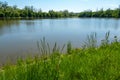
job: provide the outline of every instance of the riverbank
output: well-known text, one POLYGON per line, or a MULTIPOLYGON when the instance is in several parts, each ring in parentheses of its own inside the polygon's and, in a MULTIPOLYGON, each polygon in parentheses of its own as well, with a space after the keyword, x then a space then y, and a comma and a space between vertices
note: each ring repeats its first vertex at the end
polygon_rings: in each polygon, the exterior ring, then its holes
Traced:
MULTIPOLYGON (((8 64, 7 64, 1 68, 0 73, 0 80, 119 80, 120 78, 120 42, 118 41, 116 35, 114 41, 114 42, 109 43, 109 41, 106 34, 106 39, 102 41, 101 45, 99 47, 95 46, 95 42, 94 38, 90 38, 89 43, 90 41, 89 45, 87 45, 82 48, 80 48, 74 49, 70 43, 69 42, 67 46, 67 50, 66 54, 60 53, 54 46, 53 50, 54 49, 53 53, 48 55, 44 55, 40 57, 38 56, 33 57, 35 58, 30 58, 30 57, 25 60, 19 59, 18 60, 16 65, 8 64)), ((45 52, 45 46, 42 46, 43 52, 44 54, 45 52)), ((44 44, 44 39, 42 43, 44 44)))

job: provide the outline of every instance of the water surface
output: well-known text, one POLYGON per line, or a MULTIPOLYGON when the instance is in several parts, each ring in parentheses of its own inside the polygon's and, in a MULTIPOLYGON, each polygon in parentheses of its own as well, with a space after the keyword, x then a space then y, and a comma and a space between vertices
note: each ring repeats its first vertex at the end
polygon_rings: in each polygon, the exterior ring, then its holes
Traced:
POLYGON ((44 19, 26 20, 0 20, 0 59, 5 59, 5 57, 9 56, 14 57, 16 54, 17 56, 22 55, 28 53, 36 53, 38 52, 37 47, 37 41, 38 41, 44 37, 45 37, 48 42, 52 45, 55 42, 57 42, 60 46, 68 42, 69 41, 71 41, 74 47, 80 47, 86 40, 86 36, 92 33, 96 32, 98 41, 102 40, 104 37, 106 32, 110 31, 110 37, 111 41, 112 39, 115 35, 119 37, 120 37, 120 19, 113 19, 95 18, 65 18, 60 19, 44 19))

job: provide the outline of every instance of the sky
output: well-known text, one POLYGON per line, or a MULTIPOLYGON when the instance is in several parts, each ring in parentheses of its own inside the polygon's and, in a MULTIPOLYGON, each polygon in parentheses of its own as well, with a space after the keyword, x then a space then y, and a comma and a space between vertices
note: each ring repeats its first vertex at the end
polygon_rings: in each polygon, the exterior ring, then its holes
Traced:
POLYGON ((120 4, 120 0, 0 0, 0 1, 4 2, 4 1, 8 2, 8 3, 10 6, 17 5, 19 9, 20 8, 24 8, 24 6, 34 6, 34 8, 38 9, 42 9, 42 11, 46 11, 46 12, 50 10, 60 11, 61 10, 66 10, 66 9, 70 11, 71 12, 80 12, 86 10, 90 10, 88 9, 95 11, 98 9, 98 10, 102 8, 105 10, 105 9, 112 8, 110 9, 118 8, 118 7, 120 4))

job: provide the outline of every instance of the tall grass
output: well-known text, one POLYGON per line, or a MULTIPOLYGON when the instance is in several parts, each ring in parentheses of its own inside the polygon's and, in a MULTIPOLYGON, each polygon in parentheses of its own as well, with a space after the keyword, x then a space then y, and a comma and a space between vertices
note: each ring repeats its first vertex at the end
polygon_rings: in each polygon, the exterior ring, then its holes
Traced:
POLYGON ((37 41, 37 47, 39 51, 39 52, 42 56, 45 55, 49 55, 53 53, 62 53, 64 51, 65 45, 65 44, 61 47, 57 45, 56 41, 53 45, 55 45, 53 47, 49 45, 49 44, 45 39, 45 37, 42 37, 44 38, 39 41, 37 41))
POLYGON ((44 38, 39 42, 37 42, 39 51, 43 56, 43 57, 36 56, 33 58, 27 58, 26 60, 20 59, 19 58, 16 65, 12 65, 8 64, 7 65, 0 68, 0 80, 120 80, 120 42, 118 42, 118 40, 116 36, 115 35, 115 40, 112 42, 109 41, 109 33, 106 33, 105 39, 103 40, 102 41, 100 46, 96 46, 96 39, 95 41, 96 35, 97 34, 91 35, 88 37, 89 41, 86 46, 86 43, 85 42, 86 47, 82 48, 73 49, 71 43, 68 43, 66 48, 67 50, 66 54, 61 54, 61 49, 62 51, 64 47, 60 49, 58 45, 55 43, 51 50, 51 48, 44 38), (47 56, 48 57, 44 56, 43 54, 46 54, 47 56))

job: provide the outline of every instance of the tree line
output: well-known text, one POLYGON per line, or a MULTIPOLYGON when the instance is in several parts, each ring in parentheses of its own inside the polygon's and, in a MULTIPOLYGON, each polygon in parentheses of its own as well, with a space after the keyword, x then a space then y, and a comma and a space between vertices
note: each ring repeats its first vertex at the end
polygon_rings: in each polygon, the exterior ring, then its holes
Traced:
POLYGON ((120 7, 118 8, 117 8, 113 10, 110 9, 110 8, 104 11, 105 10, 101 9, 97 11, 93 12, 90 10, 79 13, 78 17, 92 17, 105 18, 120 18, 120 7))
POLYGON ((52 18, 67 17, 71 17, 76 16, 76 13, 70 12, 68 10, 60 11, 49 10, 49 12, 42 12, 42 10, 41 9, 37 10, 32 6, 26 6, 22 9, 17 8, 17 6, 16 5, 12 6, 9 6, 7 2, 0 2, 0 17, 28 17, 43 18, 52 18))
POLYGON ((85 11, 83 12, 77 13, 69 12, 68 10, 60 11, 49 10, 48 12, 43 12, 41 9, 37 10, 32 6, 26 6, 22 9, 18 8, 16 5, 12 6, 9 6, 7 2, 1 2, 0 0, 0 17, 2 18, 13 17, 17 18, 15 17, 22 18, 28 18, 26 17, 30 18, 28 17, 32 18, 30 17, 37 18, 54 18, 69 17, 105 17, 109 18, 113 17, 116 18, 120 18, 120 8, 115 8, 117 9, 111 10, 110 8, 105 11, 103 9, 93 12, 90 10, 85 11))

